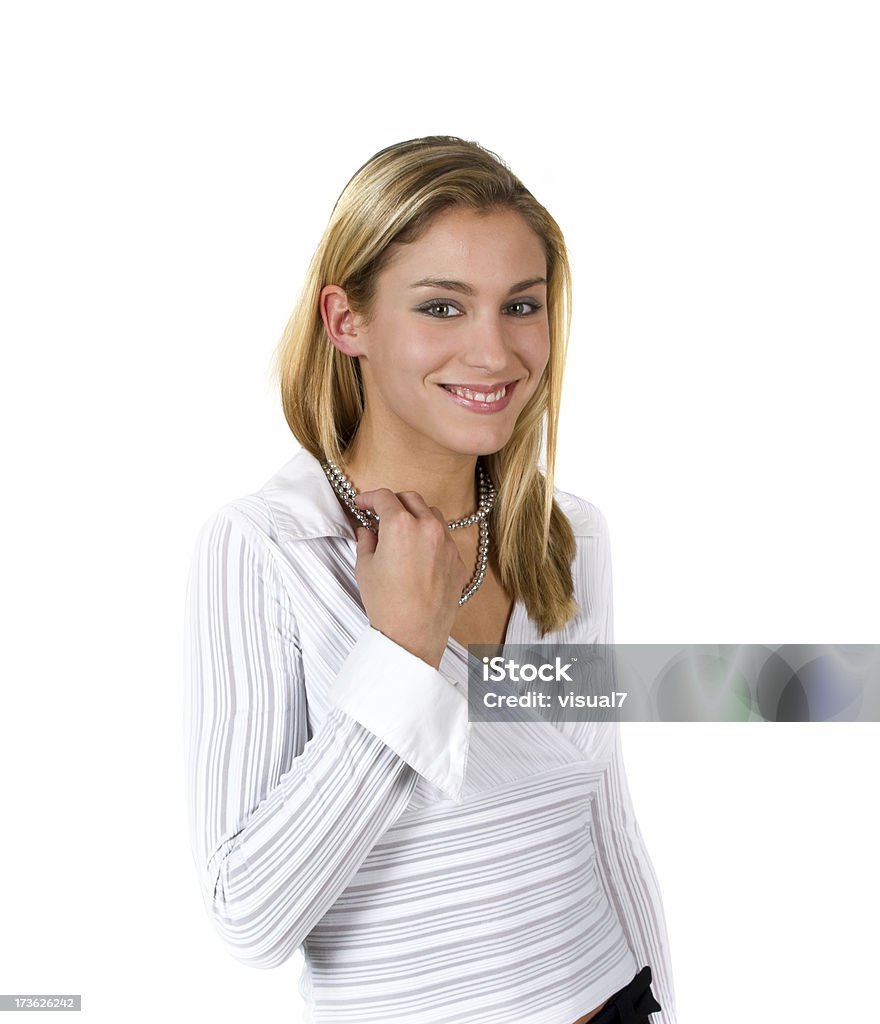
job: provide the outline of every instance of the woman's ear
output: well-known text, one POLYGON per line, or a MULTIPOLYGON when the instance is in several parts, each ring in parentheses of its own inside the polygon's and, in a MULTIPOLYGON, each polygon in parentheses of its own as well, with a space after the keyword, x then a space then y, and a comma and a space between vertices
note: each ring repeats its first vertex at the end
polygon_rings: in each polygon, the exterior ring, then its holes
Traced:
POLYGON ((345 292, 341 287, 334 285, 326 285, 320 293, 320 310, 327 334, 332 344, 344 354, 350 356, 359 356, 365 354, 362 344, 361 332, 358 325, 360 320, 351 309, 345 292))

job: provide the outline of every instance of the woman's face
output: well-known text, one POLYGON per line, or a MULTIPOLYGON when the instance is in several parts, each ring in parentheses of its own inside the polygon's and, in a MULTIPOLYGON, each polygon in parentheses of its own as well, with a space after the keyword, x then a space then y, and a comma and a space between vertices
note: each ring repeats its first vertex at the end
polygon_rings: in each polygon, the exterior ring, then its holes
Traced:
POLYGON ((476 455, 496 452, 508 441, 520 412, 534 393, 549 358, 550 342, 546 303, 546 258, 542 240, 517 212, 508 209, 486 213, 453 208, 437 215, 417 241, 399 246, 377 280, 370 324, 356 320, 370 435, 402 439, 408 451, 425 453, 436 448, 461 454, 476 455))

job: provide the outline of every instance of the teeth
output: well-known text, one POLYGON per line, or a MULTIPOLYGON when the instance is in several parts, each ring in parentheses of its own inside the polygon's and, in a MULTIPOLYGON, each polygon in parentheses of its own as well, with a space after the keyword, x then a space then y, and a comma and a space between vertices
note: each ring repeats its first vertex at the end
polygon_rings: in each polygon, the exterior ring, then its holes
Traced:
POLYGON ((485 403, 498 401, 506 395, 506 385, 494 392, 488 393, 475 392, 467 388, 446 385, 447 390, 461 397, 468 399, 485 403))

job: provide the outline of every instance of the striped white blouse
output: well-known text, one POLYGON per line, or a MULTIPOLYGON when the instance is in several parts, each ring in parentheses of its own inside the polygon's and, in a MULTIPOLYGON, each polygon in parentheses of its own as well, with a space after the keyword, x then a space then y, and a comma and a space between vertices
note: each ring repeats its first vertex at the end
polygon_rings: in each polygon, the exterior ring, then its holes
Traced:
MULTIPOLYGON (((438 671, 368 625, 355 579, 356 537, 316 458, 301 449, 260 491, 224 505, 205 522, 198 536, 187 589, 185 655, 185 761, 191 843, 207 911, 233 957, 253 967, 274 968, 303 946, 305 969, 299 986, 311 1024, 512 1024, 570 1024, 627 983, 642 966, 650 963, 662 1012, 651 1017, 660 1024, 674 1024, 673 988, 659 888, 630 803, 619 747, 617 723, 469 723, 467 719, 467 651, 451 637, 438 671)), ((612 609, 608 533, 603 515, 589 502, 557 490, 557 499, 578 537, 573 583, 582 614, 544 642, 612 642, 612 609)), ((543 642, 519 602, 512 611, 506 643, 543 642)))

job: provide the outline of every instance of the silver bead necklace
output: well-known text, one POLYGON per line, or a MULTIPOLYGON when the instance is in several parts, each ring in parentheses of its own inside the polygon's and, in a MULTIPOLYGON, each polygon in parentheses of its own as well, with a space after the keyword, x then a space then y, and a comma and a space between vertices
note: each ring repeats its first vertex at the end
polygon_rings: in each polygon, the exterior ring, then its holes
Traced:
MULTIPOLYGON (((495 490, 491 480, 482 463, 478 461, 479 489, 479 501, 477 510, 469 516, 447 523, 449 529, 459 529, 475 524, 479 524, 480 535, 475 574, 463 592, 458 602, 460 606, 470 599, 483 582, 487 570, 489 550, 489 526, 488 517, 494 505, 495 490)), ((360 509, 354 502, 358 492, 343 471, 331 460, 320 462, 331 485, 337 495, 362 526, 378 533, 376 526, 380 517, 369 509, 360 509)))

